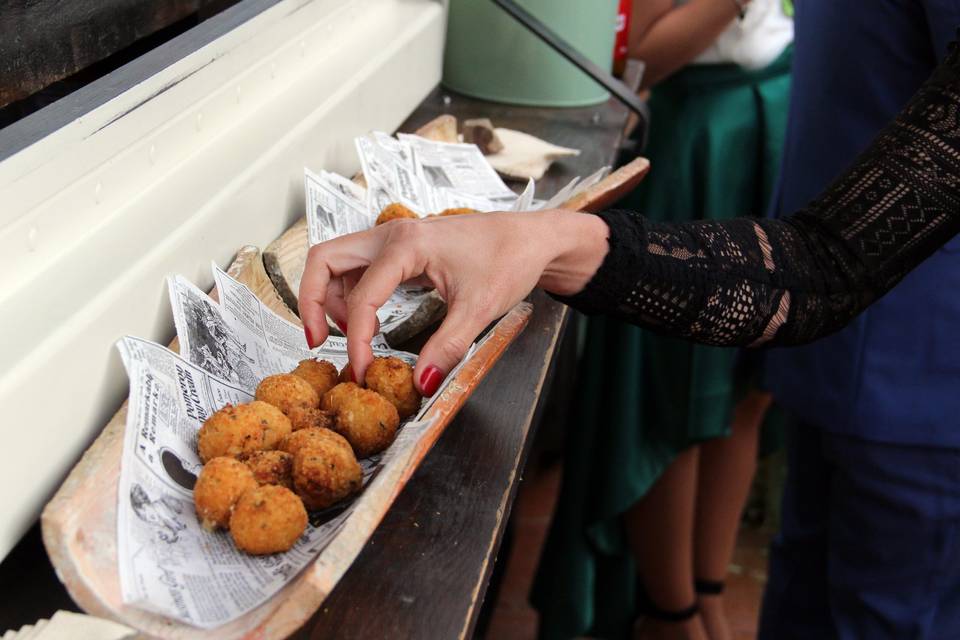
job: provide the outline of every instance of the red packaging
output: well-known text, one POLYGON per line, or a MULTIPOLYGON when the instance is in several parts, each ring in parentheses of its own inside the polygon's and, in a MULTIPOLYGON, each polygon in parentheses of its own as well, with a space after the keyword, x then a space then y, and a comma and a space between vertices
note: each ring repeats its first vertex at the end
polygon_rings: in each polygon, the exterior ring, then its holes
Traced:
POLYGON ((632 4, 632 0, 620 0, 616 24, 616 35, 613 56, 613 68, 615 76, 621 76, 625 67, 628 55, 628 45, 629 27, 632 4))

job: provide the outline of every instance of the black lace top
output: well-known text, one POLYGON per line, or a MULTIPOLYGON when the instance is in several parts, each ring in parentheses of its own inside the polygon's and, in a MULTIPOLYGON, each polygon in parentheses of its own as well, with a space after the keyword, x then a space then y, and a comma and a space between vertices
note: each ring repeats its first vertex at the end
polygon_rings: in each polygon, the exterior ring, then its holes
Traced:
POLYGON ((841 177, 804 209, 780 220, 747 218, 672 224, 651 222, 628 211, 601 212, 610 229, 609 252, 600 268, 583 292, 559 299, 585 312, 608 314, 655 331, 712 345, 731 346, 787 345, 808 342, 841 329, 861 311, 896 285, 907 273, 960 231, 960 51, 954 42, 947 57, 899 115, 841 177))

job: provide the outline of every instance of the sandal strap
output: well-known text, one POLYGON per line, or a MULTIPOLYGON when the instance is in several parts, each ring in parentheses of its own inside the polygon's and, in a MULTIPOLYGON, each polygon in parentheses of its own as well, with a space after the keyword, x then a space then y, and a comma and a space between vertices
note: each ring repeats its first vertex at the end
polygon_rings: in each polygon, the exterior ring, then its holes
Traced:
POLYGON ((643 616, 660 621, 667 622, 682 622, 690 619, 699 613, 699 605, 695 603, 685 609, 677 610, 664 610, 652 605, 652 602, 649 607, 645 607, 641 612, 643 616))
POLYGON ((636 600, 638 612, 642 616, 660 621, 669 622, 682 622, 690 619, 699 613, 699 605, 696 601, 689 607, 679 610, 666 610, 659 607, 653 602, 643 586, 641 581, 638 579, 636 585, 636 600))
POLYGON ((713 581, 697 579, 695 582, 695 589, 698 594, 707 595, 720 595, 724 590, 725 586, 725 582, 721 581, 713 581))

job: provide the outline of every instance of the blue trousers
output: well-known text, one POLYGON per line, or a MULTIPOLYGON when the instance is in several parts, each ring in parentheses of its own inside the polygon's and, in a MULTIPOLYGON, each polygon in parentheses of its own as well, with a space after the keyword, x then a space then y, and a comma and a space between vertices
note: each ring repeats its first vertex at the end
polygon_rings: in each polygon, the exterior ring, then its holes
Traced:
MULTIPOLYGON (((811 425, 797 424, 788 429, 788 475, 784 493, 781 532, 771 545, 769 576, 762 607, 759 636, 760 640, 855 640, 960 640, 960 449, 885 444, 833 434, 811 425)), ((959 423, 960 416, 944 416, 959 423)))

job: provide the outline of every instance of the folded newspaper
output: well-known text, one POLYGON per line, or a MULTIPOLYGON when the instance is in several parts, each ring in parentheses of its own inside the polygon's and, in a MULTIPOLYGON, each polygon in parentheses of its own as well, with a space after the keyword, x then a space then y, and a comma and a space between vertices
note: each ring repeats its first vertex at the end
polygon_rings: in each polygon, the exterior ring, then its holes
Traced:
MULTIPOLYGON (((309 242, 311 246, 343 235, 372 228, 381 210, 391 203, 402 203, 421 218, 451 208, 468 208, 483 212, 496 211, 519 212, 555 208, 578 193, 603 179, 610 170, 605 168, 582 180, 575 179, 547 201, 534 201, 535 183, 530 179, 521 194, 514 193, 503 181, 476 145, 438 142, 402 133, 397 138, 378 132, 355 140, 367 188, 363 188, 339 175, 323 171, 315 173, 305 168, 305 196, 309 242)), ((378 313, 382 333, 389 335, 424 309, 431 310, 443 307, 434 303, 435 294, 425 288, 401 286, 378 313)), ((433 313, 422 313, 428 325, 433 313)))
MULTIPOLYGON (((237 550, 225 532, 209 533, 201 528, 194 510, 192 490, 202 465, 196 450, 198 430, 207 417, 226 404, 249 402, 261 378, 292 370, 302 358, 323 358, 341 367, 347 363, 346 339, 332 337, 315 350, 308 350, 302 330, 263 305, 251 290, 215 266, 213 270, 220 300, 216 302, 183 277, 170 277, 168 286, 182 355, 146 340, 125 336, 117 345, 130 380, 128 410, 120 477, 118 511, 118 560, 123 602, 200 628, 212 628, 235 619, 266 601, 320 554, 335 539, 364 496, 362 492, 351 502, 311 514, 309 527, 290 551, 269 556, 253 557, 237 550)), ((396 460, 402 461, 423 435, 428 423, 422 418, 432 402, 428 398, 417 415, 403 424, 394 443, 383 454, 362 460, 364 488, 377 481, 378 471, 396 460)), ((395 355, 413 364, 415 355, 390 349, 380 337, 373 344, 375 355, 395 355)))

